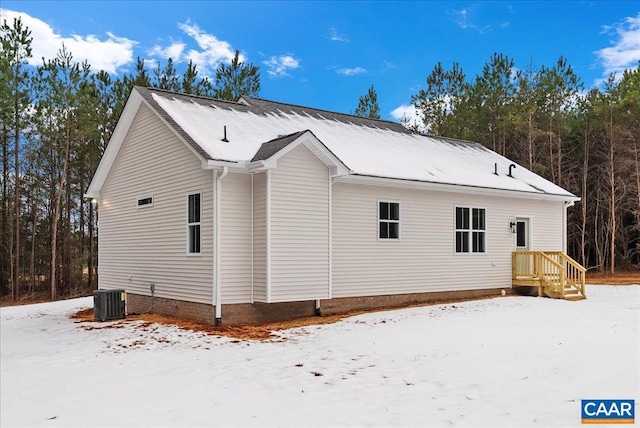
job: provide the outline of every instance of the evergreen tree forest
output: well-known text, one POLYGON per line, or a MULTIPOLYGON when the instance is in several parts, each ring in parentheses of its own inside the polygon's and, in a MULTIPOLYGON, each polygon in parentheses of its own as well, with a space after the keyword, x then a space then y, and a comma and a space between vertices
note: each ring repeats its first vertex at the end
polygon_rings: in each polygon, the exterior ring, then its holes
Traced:
POLYGON ((260 89, 259 67, 241 62, 237 50, 231 64, 221 64, 216 71, 214 82, 200 76, 194 63, 189 61, 184 72, 180 74, 172 58, 150 70, 142 59, 138 58, 132 71, 117 78, 104 71, 91 70, 89 64, 74 61, 72 53, 62 46, 55 59, 45 61, 38 67, 30 66, 32 36, 19 19, 11 23, 4 21, 0 27, 0 138, 2 142, 0 161, 2 165, 0 203, 0 297, 52 299, 85 294, 97 287, 97 212, 93 203, 83 197, 107 145, 133 86, 153 87, 196 95, 235 100, 239 94, 258 97, 260 89))
MULTIPOLYGON (((240 62, 238 51, 232 63, 219 65, 213 82, 199 75, 196 65, 190 62, 182 73, 171 59, 151 69, 139 57, 130 72, 117 77, 73 60, 73 53, 62 46, 55 58, 31 67, 31 32, 18 20, 0 25, 0 167, 0 297, 15 299, 44 298, 55 299, 86 294, 97 287, 97 213, 93 202, 83 197, 134 85, 155 87, 189 94, 235 99, 240 93, 258 97, 260 89, 259 67, 240 62)), ((547 66, 517 68, 512 58, 497 53, 488 60, 481 75, 467 77, 457 63, 448 70, 438 63, 426 79, 426 85, 411 100, 421 116, 420 124, 405 119, 405 125, 420 132, 477 141, 576 194, 583 199, 569 210, 568 253, 591 270, 606 271, 637 269, 640 264, 640 65, 616 80, 613 76, 597 88, 587 90, 564 57, 547 66)), ((358 115, 380 117, 374 85, 361 100, 358 115)))

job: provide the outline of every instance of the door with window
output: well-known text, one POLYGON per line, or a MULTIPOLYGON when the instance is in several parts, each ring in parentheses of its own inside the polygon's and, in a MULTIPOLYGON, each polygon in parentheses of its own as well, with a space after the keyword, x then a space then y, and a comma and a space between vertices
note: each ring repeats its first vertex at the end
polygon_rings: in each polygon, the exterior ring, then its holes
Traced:
MULTIPOLYGON (((516 217, 516 251, 530 251, 530 218, 516 217)), ((522 275, 534 276, 534 264, 533 255, 523 257, 518 257, 518 272, 522 275)))

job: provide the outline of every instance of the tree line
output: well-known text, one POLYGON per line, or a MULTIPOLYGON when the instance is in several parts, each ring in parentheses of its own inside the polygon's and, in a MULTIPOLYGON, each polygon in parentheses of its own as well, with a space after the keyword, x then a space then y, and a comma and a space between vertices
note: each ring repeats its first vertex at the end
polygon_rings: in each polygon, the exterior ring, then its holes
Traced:
MULTIPOLYGON (((235 101, 239 95, 260 96, 260 67, 241 61, 238 50, 229 64, 220 64, 213 80, 200 76, 195 64, 189 62, 182 73, 171 59, 151 67, 138 57, 133 70, 117 78, 103 71, 93 71, 87 62, 75 63, 72 54, 63 45, 55 59, 43 60, 41 66, 30 67, 32 38, 29 29, 18 19, 0 26, 0 138, 2 142, 0 212, 0 296, 11 295, 13 299, 37 295, 53 298, 87 293, 97 286, 97 235, 95 206, 83 196, 104 152, 132 87, 137 85, 235 101)), ((404 118, 404 125, 420 132, 480 142, 583 198, 569 212, 568 237, 569 253, 586 266, 600 271, 640 267, 640 68, 626 71, 619 81, 611 77, 600 87, 585 92, 581 81, 563 57, 550 67, 516 69, 514 61, 502 54, 494 54, 476 78, 469 80, 457 63, 446 71, 439 62, 427 77, 426 87, 411 98, 420 115, 419 122, 404 118)), ((377 95, 373 84, 354 110, 356 115, 380 118, 377 95)))
POLYGON ((412 97, 412 103, 421 116, 419 122, 404 118, 405 123, 416 130, 442 136, 477 141, 568 190, 582 199, 568 213, 568 252, 585 267, 613 273, 617 267, 636 270, 640 265, 640 62, 635 69, 626 70, 618 80, 613 74, 600 87, 585 91, 583 83, 563 56, 554 65, 537 68, 532 64, 522 69, 516 68, 514 60, 496 52, 484 66, 481 74, 469 80, 457 62, 448 70, 438 63, 426 79, 426 87, 412 97))
POLYGON ((50 299, 86 293, 97 286, 97 243, 96 210, 92 202, 83 197, 114 130, 133 85, 157 88, 235 101, 241 93, 256 97, 261 89, 259 67, 242 61, 237 50, 229 64, 222 64, 216 69, 214 81, 199 75, 196 65, 191 60, 181 74, 172 59, 151 69, 138 57, 133 71, 116 78, 104 71, 94 72, 87 62, 77 63, 63 44, 55 59, 44 60, 40 66, 34 67, 27 64, 32 55, 32 39, 30 31, 18 18, 11 23, 4 21, 0 27, 0 137, 2 148, 0 155, 1 172, 0 217, 0 296, 11 295, 12 299, 48 295, 50 299))

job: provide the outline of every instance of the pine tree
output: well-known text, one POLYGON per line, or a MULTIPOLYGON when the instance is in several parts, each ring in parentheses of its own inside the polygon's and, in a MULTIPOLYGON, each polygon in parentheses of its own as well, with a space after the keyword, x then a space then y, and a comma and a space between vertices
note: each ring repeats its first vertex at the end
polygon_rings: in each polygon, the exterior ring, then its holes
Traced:
POLYGON ((72 180, 76 180, 78 173, 80 147, 87 137, 86 121, 82 114, 92 106, 83 105, 84 87, 89 80, 90 69, 87 63, 80 64, 74 63, 72 55, 63 45, 56 58, 47 62, 38 69, 39 99, 36 105, 38 121, 37 127, 40 134, 41 153, 47 157, 45 165, 47 171, 49 186, 49 202, 51 209, 50 223, 51 227, 50 236, 51 253, 50 272, 50 291, 51 299, 56 299, 59 293, 58 265, 62 268, 61 283, 66 287, 71 286, 72 264, 71 233, 72 208, 78 201, 73 195, 72 180), (59 235, 59 228, 63 233, 59 235))
POLYGON ((163 69, 159 63, 154 70, 154 81, 152 82, 152 86, 162 89, 176 92, 180 90, 179 77, 178 73, 176 69, 172 58, 168 58, 166 66, 163 69))
POLYGON ((428 133, 442 136, 461 137, 461 127, 455 123, 457 109, 463 99, 463 95, 467 88, 464 74, 458 63, 454 63, 451 70, 445 71, 439 61, 426 79, 427 89, 419 91, 417 95, 412 96, 411 101, 415 108, 421 112, 423 124, 428 133))
POLYGON ((377 99, 377 93, 372 84, 367 93, 359 98, 359 102, 354 114, 357 116, 370 118, 375 119, 380 119, 380 110, 377 99))
POLYGON ((541 81, 546 95, 544 103, 544 111, 546 115, 548 125, 547 130, 548 134, 549 168, 552 181, 559 185, 563 185, 562 178, 563 139, 566 134, 564 119, 571 107, 576 95, 583 87, 580 79, 575 73, 564 57, 561 56, 553 67, 549 68, 543 66, 541 70, 541 81))
MULTIPOLYGON (((29 72, 25 68, 27 61, 31 56, 31 47, 32 39, 30 30, 23 26, 21 19, 16 18, 11 27, 5 20, 0 28, 1 45, 0 70, 2 76, 0 80, 2 101, 1 110, 3 153, 4 163, 3 186, 7 186, 8 170, 7 148, 10 137, 13 141, 14 167, 13 171, 14 187, 14 196, 13 229, 12 235, 13 245, 9 252, 13 256, 12 265, 12 298, 16 301, 19 297, 20 282, 21 238, 21 180, 20 159, 21 145, 27 125, 24 118, 31 100, 29 84, 29 72)), ((6 213, 3 209, 3 229, 7 222, 6 213)), ((3 199, 7 197, 6 187, 3 187, 3 199)), ((4 241, 7 238, 3 234, 0 238, 4 241)), ((5 264, 4 260, 0 264, 0 268, 5 264)), ((0 271, 0 277, 4 272, 0 271)))
MULTIPOLYGON (((516 87, 513 77, 514 61, 504 54, 493 53, 489 63, 485 64, 482 75, 478 76, 474 86, 475 98, 479 105, 477 105, 478 111, 483 113, 480 124, 482 133, 488 136, 493 150, 503 155, 507 153, 507 129, 511 126, 510 122, 509 107, 515 95, 516 87)), ((485 144, 489 143, 485 139, 485 144)))
POLYGON ((198 78, 198 73, 196 65, 190 60, 180 82, 181 92, 187 94, 202 96, 210 96, 212 91, 212 86, 210 81, 206 78, 202 79, 198 78))
POLYGON ((252 97, 258 97, 260 90, 260 77, 259 68, 251 63, 245 64, 239 60, 239 51, 236 49, 234 57, 229 65, 223 63, 216 69, 215 89, 213 94, 215 98, 231 101, 236 101, 240 96, 245 95, 252 97))

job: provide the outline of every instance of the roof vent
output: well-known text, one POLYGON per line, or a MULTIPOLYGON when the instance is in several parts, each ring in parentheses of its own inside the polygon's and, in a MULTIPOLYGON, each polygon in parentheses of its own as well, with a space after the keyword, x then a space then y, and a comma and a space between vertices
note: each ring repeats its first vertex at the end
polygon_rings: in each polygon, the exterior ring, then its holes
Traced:
POLYGON ((224 135, 222 139, 220 140, 224 142, 229 142, 229 140, 227 138, 227 127, 225 126, 223 127, 224 131, 224 135))
POLYGON ((494 165, 494 173, 492 174, 496 175, 500 175, 498 173, 498 166, 496 162, 494 165))
POLYGON ((509 169, 508 176, 513 178, 512 172, 512 168, 516 168, 516 164, 514 164, 512 163, 509 167, 509 169))

